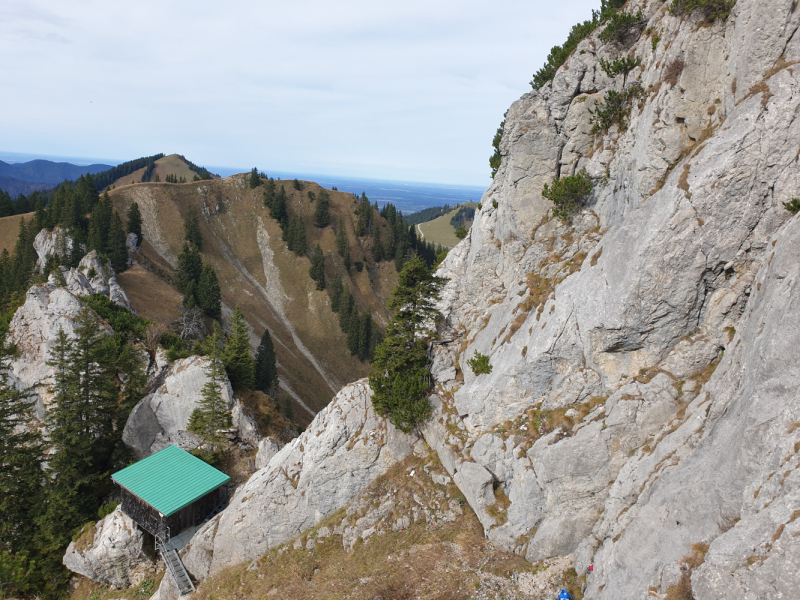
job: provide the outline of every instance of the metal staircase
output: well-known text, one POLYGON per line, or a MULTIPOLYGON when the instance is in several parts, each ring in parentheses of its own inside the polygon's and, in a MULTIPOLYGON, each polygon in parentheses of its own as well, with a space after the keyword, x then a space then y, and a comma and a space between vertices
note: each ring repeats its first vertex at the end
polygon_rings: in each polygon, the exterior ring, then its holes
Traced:
POLYGON ((164 537, 160 536, 156 537, 156 546, 164 561, 170 574, 175 582, 181 596, 194 592, 195 588, 187 571, 181 560, 177 550, 169 541, 168 531, 164 537))

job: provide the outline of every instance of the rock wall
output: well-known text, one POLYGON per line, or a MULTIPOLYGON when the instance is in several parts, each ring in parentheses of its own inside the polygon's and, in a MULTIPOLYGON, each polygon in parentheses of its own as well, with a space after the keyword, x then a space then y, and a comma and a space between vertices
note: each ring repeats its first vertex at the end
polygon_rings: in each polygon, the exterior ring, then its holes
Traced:
POLYGON ((77 269, 61 269, 60 273, 52 273, 46 284, 32 286, 26 294, 25 303, 16 312, 9 325, 9 342, 16 346, 17 353, 12 362, 10 372, 21 387, 34 389, 38 395, 37 413, 39 418, 43 417, 46 404, 51 396, 49 389, 55 369, 48 365, 58 332, 63 330, 68 337, 73 337, 77 326, 77 318, 83 307, 79 297, 99 294, 106 296, 119 305, 130 310, 130 305, 124 292, 116 282, 113 270, 108 264, 103 265, 96 252, 92 251, 82 259, 77 269))
MULTIPOLYGON (((778 360, 777 339, 761 350, 759 336, 740 337, 751 322, 757 331, 774 314, 791 313, 790 289, 761 301, 780 254, 793 261, 790 215, 783 207, 800 188, 798 109, 800 12, 789 0, 739 0, 728 20, 708 25, 699 17, 670 15, 668 2, 629 1, 626 11, 643 10, 647 20, 636 43, 601 43, 597 32, 582 42, 551 83, 525 95, 508 110, 501 146, 502 163, 466 239, 450 253, 438 273, 450 279, 440 304, 445 317, 440 344, 434 345, 437 417, 422 430, 496 544, 535 560, 575 552, 579 573, 593 560, 597 567, 586 597, 643 598, 651 585, 663 593, 686 574, 695 583, 695 597, 745 597, 753 591, 791 589, 793 577, 778 578, 774 565, 791 559, 797 572, 798 545, 784 532, 770 543, 777 530, 792 531, 789 497, 767 515, 753 494, 769 477, 790 479, 777 456, 794 446, 797 402, 778 382, 797 378, 796 360, 778 360), (550 218, 551 203, 540 194, 545 182, 586 169, 595 186, 587 208, 568 225, 550 218), (609 90, 621 91, 640 88, 622 127, 593 133, 593 114, 609 90), (608 78, 599 61, 631 54, 642 62, 625 77, 608 78), (490 356, 491 374, 475 375, 465 362, 477 351, 490 356), (686 560, 695 544, 710 544, 705 564, 693 573, 686 560), (749 441, 768 432, 773 439, 765 445, 749 441), (751 405, 755 393, 771 408, 751 405), (729 520, 742 518, 725 534, 729 520)), ((789 346, 800 341, 795 327, 773 330, 789 346)))
POLYGON ((410 454, 416 438, 401 433, 385 420, 375 415, 370 400, 371 393, 365 379, 342 388, 326 409, 319 413, 306 431, 272 456, 269 462, 236 491, 226 510, 196 533, 184 558, 185 565, 195 578, 202 579, 228 566, 254 560, 270 549, 286 542, 346 505, 376 478, 410 454))

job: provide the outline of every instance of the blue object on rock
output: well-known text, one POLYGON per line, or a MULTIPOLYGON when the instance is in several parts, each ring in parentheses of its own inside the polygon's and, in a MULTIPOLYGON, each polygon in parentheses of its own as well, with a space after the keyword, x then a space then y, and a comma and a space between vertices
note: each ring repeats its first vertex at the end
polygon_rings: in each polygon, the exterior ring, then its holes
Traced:
POLYGON ((562 589, 558 597, 558 600, 572 600, 571 596, 566 589, 562 589))

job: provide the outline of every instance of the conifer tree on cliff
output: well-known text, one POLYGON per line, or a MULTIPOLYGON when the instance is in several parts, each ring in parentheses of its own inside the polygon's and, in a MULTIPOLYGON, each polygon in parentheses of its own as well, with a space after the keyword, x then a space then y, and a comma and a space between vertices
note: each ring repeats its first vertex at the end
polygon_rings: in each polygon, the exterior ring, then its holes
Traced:
POLYGON ((268 329, 266 328, 257 351, 255 363, 255 380, 254 389, 261 391, 273 397, 274 397, 278 386, 278 377, 276 365, 276 358, 273 343, 268 329))
MULTIPOLYGON (((224 442, 224 435, 222 431, 231 427, 231 415, 221 393, 222 387, 225 383, 225 369, 221 359, 218 342, 214 341, 211 346, 210 367, 207 373, 208 380, 202 389, 198 408, 191 414, 187 428, 191 432, 200 435, 217 450, 224 442)), ((219 338, 219 329, 215 322, 215 330, 212 337, 219 338)))
POLYGON ((330 223, 330 207, 329 209, 330 202, 328 193, 324 190, 322 190, 316 202, 314 217, 314 225, 319 228, 327 227, 330 223))
POLYGON ((338 231, 336 239, 336 243, 337 251, 342 258, 346 269, 349 270, 351 265, 351 259, 349 247, 349 241, 344 220, 340 219, 338 223, 338 231))
POLYGON ((225 344, 222 359, 231 383, 234 388, 247 388, 252 389, 254 385, 254 362, 250 354, 249 335, 249 327, 241 311, 237 305, 231 319, 231 334, 225 344))
POLYGON ((436 301, 440 299, 440 292, 445 280, 433 275, 419 256, 415 255, 405 263, 399 275, 399 281, 388 308, 398 311, 386 329, 386 337, 376 349, 369 380, 373 393, 372 402, 377 413, 389 419, 398 429, 407 432, 430 416, 431 410, 427 395, 430 384, 430 360, 427 354, 428 341, 435 335, 434 323, 439 314, 435 306, 436 301))

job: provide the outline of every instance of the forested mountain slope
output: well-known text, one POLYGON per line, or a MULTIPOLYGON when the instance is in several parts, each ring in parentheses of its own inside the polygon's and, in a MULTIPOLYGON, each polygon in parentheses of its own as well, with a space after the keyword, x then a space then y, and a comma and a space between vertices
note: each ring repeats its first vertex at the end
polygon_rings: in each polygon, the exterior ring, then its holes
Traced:
MULTIPOLYGON (((184 242, 184 219, 193 211, 198 215, 203 242, 202 258, 215 269, 221 287, 224 317, 239 305, 253 330, 254 348, 267 326, 275 340, 281 387, 304 408, 294 412, 301 422, 308 422, 342 386, 365 375, 369 365, 350 354, 337 314, 332 311, 328 290, 319 290, 309 274, 311 259, 288 249, 279 224, 264 205, 264 186, 249 188, 245 174, 221 180, 209 180, 183 184, 154 183, 123 186, 112 190, 111 197, 120 213, 124 213, 132 202, 136 202, 141 210, 143 239, 141 254, 145 264, 171 278, 184 242)), ((393 262, 374 262, 371 252, 371 239, 358 238, 353 234, 358 218, 353 211, 356 200, 351 194, 330 191, 330 224, 320 229, 314 225, 315 204, 307 194, 321 194, 322 188, 309 182, 299 191, 288 181, 276 184, 285 187, 290 215, 303 218, 309 250, 319 244, 325 255, 326 269, 331 279, 337 274, 348 285, 362 311, 369 310, 377 324, 386 324, 386 299, 396 283, 397 273, 393 262), (336 250, 336 233, 341 218, 348 233, 351 261, 363 263, 360 271, 354 266, 347 270, 336 250)), ((126 278, 123 274, 120 285, 125 286, 126 278)))

